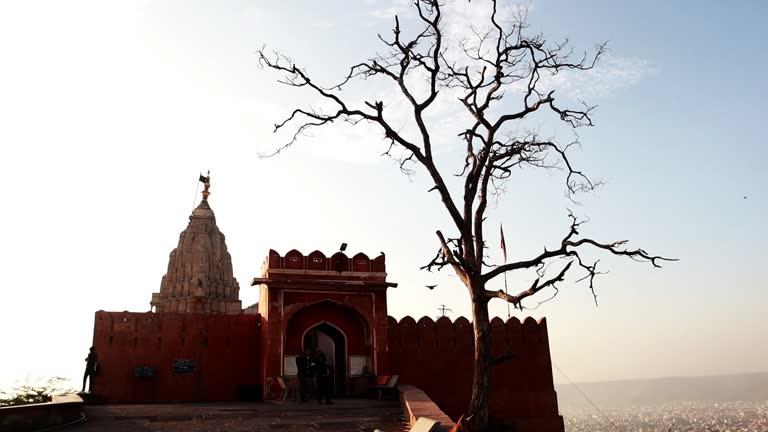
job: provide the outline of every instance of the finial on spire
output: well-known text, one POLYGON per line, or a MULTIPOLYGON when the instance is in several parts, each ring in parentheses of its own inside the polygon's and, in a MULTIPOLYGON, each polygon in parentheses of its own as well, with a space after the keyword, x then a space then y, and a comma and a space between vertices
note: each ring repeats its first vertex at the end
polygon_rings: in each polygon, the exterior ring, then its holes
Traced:
POLYGON ((210 186, 210 170, 208 170, 207 175, 203 176, 201 172, 198 180, 204 184, 204 189, 202 193, 203 197, 204 198, 202 199, 207 201, 207 199, 210 194, 209 190, 210 186))

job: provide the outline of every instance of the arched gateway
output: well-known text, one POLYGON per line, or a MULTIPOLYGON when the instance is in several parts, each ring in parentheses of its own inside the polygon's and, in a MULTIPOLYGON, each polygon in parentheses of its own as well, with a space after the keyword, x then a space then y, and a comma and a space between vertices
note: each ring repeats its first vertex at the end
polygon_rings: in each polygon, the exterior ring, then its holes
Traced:
POLYGON ((372 354, 371 334, 370 327, 355 309, 330 301, 320 301, 299 310, 288 319, 286 327, 284 344, 283 371, 285 376, 291 377, 296 375, 296 357, 303 352, 318 349, 323 352, 328 362, 335 396, 343 396, 355 393, 354 381, 356 377, 367 376, 370 370, 370 361, 372 354))
POLYGON ((293 249, 284 256, 271 249, 262 269, 262 276, 254 279, 251 285, 259 285, 261 290, 258 311, 264 318, 265 376, 291 376, 296 374, 295 358, 304 350, 318 348, 325 353, 332 371, 334 390, 337 395, 362 395, 367 391, 371 375, 388 374, 386 349, 387 331, 386 289, 397 285, 386 281, 383 255, 371 261, 365 254, 358 254, 351 258, 339 251, 329 259, 318 250, 306 256, 293 249))

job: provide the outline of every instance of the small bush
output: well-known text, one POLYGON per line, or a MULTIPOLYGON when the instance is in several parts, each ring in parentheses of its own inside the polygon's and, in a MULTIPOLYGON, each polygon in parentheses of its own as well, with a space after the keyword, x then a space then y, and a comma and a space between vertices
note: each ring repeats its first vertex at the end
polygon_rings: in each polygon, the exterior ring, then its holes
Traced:
POLYGON ((59 377, 31 379, 28 376, 24 382, 15 384, 10 390, 0 390, 0 406, 11 406, 50 402, 53 396, 65 393, 72 392, 72 390, 61 386, 61 383, 67 381, 67 378, 59 377))

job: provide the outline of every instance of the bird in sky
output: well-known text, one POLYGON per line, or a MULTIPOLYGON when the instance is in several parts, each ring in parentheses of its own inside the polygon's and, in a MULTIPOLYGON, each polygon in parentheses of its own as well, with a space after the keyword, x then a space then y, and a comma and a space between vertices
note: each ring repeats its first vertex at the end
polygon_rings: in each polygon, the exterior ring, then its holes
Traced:
POLYGON ((428 289, 432 290, 438 285, 436 284, 434 285, 425 285, 428 289))

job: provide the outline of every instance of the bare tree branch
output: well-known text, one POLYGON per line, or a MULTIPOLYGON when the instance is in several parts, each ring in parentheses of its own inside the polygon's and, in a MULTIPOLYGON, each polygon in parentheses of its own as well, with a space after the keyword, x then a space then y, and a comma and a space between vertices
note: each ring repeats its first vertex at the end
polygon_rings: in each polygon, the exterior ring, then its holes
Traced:
POLYGON ((548 41, 542 34, 530 34, 524 7, 506 20, 499 14, 497 0, 490 0, 491 14, 485 25, 471 25, 469 35, 453 44, 443 23, 444 0, 413 0, 416 32, 404 32, 399 16, 395 16, 391 36, 379 36, 385 51, 348 68, 344 77, 336 84, 323 86, 310 79, 309 74, 284 55, 258 50, 260 66, 284 74, 280 82, 291 87, 306 88, 320 99, 323 109, 308 107, 294 109, 284 120, 275 125, 275 131, 290 130, 290 139, 266 158, 280 153, 313 129, 340 121, 355 124, 362 122, 378 127, 389 146, 383 154, 396 160, 401 171, 409 175, 419 166, 429 175, 434 185, 428 191, 437 191, 452 222, 451 232, 437 231, 438 249, 434 257, 420 269, 431 271, 451 267, 467 288, 473 305, 476 358, 473 393, 470 411, 480 426, 487 422, 488 368, 497 363, 491 356, 487 303, 497 297, 523 309, 522 301, 550 287, 555 291, 552 296, 539 302, 536 307, 554 298, 570 273, 577 273, 576 283, 587 281, 596 304, 595 280, 598 262, 586 263, 579 254, 590 248, 660 267, 661 262, 675 260, 628 247, 626 240, 602 242, 578 234, 583 222, 570 213, 571 227, 554 250, 546 250, 534 257, 497 265, 488 262, 485 228, 490 194, 497 199, 518 169, 559 170, 563 172, 568 198, 594 189, 602 183, 592 180, 571 161, 571 150, 579 146, 578 138, 566 144, 523 127, 524 121, 534 116, 550 115, 572 130, 592 126, 596 107, 583 102, 572 104, 558 98, 552 77, 564 71, 578 73, 593 69, 606 50, 606 43, 599 43, 592 52, 575 55, 567 39, 559 42, 548 41), (456 126, 463 150, 458 165, 452 168, 464 182, 454 197, 435 159, 435 148, 442 137, 428 120, 444 102, 457 104, 471 119, 456 126), (343 93, 352 81, 379 79, 396 91, 398 101, 366 100, 357 107, 343 93), (503 273, 536 268, 538 276, 531 286, 515 294, 486 289, 486 284, 503 273), (397 129, 395 113, 389 107, 404 103, 408 111, 408 128, 397 129), (548 269, 561 266, 554 275, 548 269))
POLYGON ((515 295, 509 295, 502 290, 494 291, 486 290, 486 295, 489 299, 494 298, 500 298, 512 304, 516 307, 522 309, 520 302, 524 299, 535 294, 540 291, 550 286, 554 286, 555 283, 563 281, 566 274, 571 267, 572 261, 569 261, 561 271, 553 278, 549 279, 540 284, 541 278, 537 278, 531 286, 530 288, 515 295))
POLYGON ((493 269, 482 276, 486 282, 505 272, 524 269, 532 268, 542 264, 549 259, 559 257, 574 257, 578 256, 578 248, 585 245, 589 245, 609 252, 614 255, 625 256, 639 262, 650 262, 654 267, 661 268, 659 262, 664 261, 672 262, 679 260, 650 254, 642 249, 629 250, 625 247, 628 241, 624 240, 605 243, 601 243, 590 238, 574 239, 579 234, 578 229, 582 223, 571 213, 568 214, 572 221, 568 234, 562 240, 559 248, 551 251, 546 250, 535 258, 504 264, 493 269))

